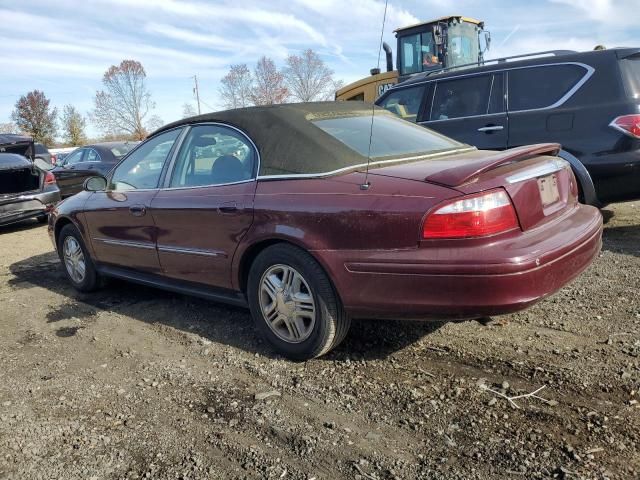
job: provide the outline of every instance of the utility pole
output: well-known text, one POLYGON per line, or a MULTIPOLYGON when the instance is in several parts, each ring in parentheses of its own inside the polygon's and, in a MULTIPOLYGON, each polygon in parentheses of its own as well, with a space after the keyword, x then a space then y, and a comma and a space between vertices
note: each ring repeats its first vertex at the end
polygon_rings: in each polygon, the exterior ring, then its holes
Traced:
POLYGON ((194 92, 196 96, 198 111, 199 116, 201 113, 201 109, 200 102, 198 84, 197 77, 195 74, 193 77, 195 84, 194 92))

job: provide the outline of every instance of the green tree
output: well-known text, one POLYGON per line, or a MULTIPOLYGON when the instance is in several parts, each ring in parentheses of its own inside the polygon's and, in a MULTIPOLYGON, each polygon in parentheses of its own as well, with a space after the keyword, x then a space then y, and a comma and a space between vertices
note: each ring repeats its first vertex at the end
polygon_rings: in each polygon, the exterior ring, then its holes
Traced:
POLYGON ((85 130, 86 124, 86 120, 74 106, 69 104, 64 106, 62 118, 62 127, 64 139, 66 142, 72 146, 76 146, 84 144, 86 140, 85 130))

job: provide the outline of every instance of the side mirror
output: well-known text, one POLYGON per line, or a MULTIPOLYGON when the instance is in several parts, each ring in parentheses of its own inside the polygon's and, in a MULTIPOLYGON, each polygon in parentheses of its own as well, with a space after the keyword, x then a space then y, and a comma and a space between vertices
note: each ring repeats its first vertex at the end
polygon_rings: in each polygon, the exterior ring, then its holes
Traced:
POLYGON ((94 176, 86 179, 83 185, 83 190, 93 192, 101 191, 105 191, 107 188, 107 181, 105 177, 99 176, 94 176))
POLYGON ((35 166, 41 170, 46 171, 52 170, 53 169, 53 165, 52 165, 40 158, 36 158, 33 162, 35 166))

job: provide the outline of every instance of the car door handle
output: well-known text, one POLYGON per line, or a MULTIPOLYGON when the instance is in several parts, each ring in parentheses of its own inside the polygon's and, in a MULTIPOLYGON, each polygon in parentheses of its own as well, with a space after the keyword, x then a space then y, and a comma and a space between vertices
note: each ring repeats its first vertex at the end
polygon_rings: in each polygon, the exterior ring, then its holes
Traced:
POLYGON ((133 205, 129 207, 129 209, 130 213, 134 216, 144 216, 146 213, 146 207, 143 205, 133 205))
POLYGON ((499 131, 504 129, 504 126, 500 125, 488 125, 484 127, 482 127, 477 129, 477 131, 482 132, 486 132, 499 131))
POLYGON ((237 211, 238 209, 237 202, 233 201, 229 202, 224 203, 218 207, 218 210, 222 213, 232 213, 237 211))

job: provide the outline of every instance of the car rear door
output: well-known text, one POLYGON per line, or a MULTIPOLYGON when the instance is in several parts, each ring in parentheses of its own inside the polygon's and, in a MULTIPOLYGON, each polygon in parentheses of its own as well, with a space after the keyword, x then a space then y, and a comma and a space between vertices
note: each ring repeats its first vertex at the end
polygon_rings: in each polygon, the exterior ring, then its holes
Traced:
POLYGON ((190 128, 175 159, 170 173, 165 180, 164 186, 152 200, 152 211, 158 230, 158 253, 163 274, 171 278, 196 282, 222 288, 231 288, 231 268, 233 256, 240 240, 248 230, 253 220, 253 202, 255 193, 258 162, 258 153, 252 141, 240 131, 230 126, 217 123, 196 125, 190 128))
POLYGON ((85 217, 91 242, 96 260, 101 263, 147 272, 158 273, 160 269, 156 248, 157 228, 150 210, 152 200, 158 192, 158 187, 163 170, 171 156, 182 129, 178 128, 154 136, 142 144, 120 163, 112 173, 107 191, 101 192, 94 192, 88 199, 85 205, 85 217))
POLYGON ((504 75, 501 71, 447 79, 434 82, 424 114, 421 119, 420 124, 461 142, 475 146, 481 149, 501 150, 507 147, 509 124, 505 106, 504 83, 504 75))

